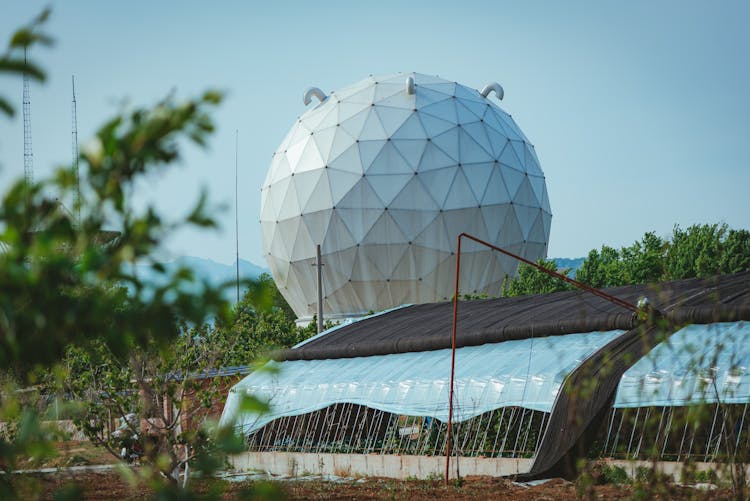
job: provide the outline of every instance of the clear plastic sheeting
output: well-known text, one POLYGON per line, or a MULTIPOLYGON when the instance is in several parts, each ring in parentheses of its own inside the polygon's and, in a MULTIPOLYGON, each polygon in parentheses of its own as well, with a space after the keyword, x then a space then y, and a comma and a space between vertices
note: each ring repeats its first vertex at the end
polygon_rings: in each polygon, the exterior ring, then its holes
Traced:
MULTIPOLYGON (((248 434, 279 417, 305 414, 339 403, 353 403, 400 415, 429 416, 445 421, 448 415, 450 364, 450 349, 344 359, 292 361, 272 363, 279 373, 258 372, 248 376, 231 389, 221 419, 223 425, 233 421, 248 434), (243 395, 250 395, 270 401, 271 412, 263 415, 244 413, 240 410, 243 395)), ((513 341, 460 348, 456 355, 456 381, 454 397, 454 420, 463 421, 500 407, 517 406, 549 413, 564 378, 588 356, 625 331, 615 331, 583 333, 513 341)))
POLYGON ((726 322, 700 325, 690 325, 678 331, 640 360, 624 374, 618 387, 614 407, 680 406, 699 403, 714 403, 718 401, 731 404, 750 402, 750 322, 726 322))

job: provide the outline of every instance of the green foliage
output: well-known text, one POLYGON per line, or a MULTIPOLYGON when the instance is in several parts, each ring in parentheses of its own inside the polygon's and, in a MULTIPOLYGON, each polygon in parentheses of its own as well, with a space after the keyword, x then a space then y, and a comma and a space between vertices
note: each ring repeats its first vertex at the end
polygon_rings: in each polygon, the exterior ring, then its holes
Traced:
MULTIPOLYGON (((672 280, 735 273, 750 270, 750 231, 730 229, 726 224, 704 224, 691 226, 685 229, 675 226, 670 240, 662 239, 652 232, 645 233, 642 239, 628 246, 617 249, 605 245, 598 249, 591 250, 576 273, 576 279, 588 285, 599 288, 633 284, 646 284, 672 280)), ((570 288, 566 283, 521 263, 518 277, 504 283, 503 296, 511 296, 549 293, 570 288)), ((551 261, 539 261, 543 266, 555 270, 555 264, 551 261)), ((562 274, 567 274, 568 270, 563 270, 562 274)))
MULTIPOLYGON (((197 471, 212 471, 222 466, 222 455, 244 449, 244 442, 229 429, 215 429, 205 416, 221 400, 227 389, 219 377, 207 377, 209 370, 230 366, 251 364, 275 349, 292 346, 309 335, 307 330, 296 327, 286 304, 269 276, 265 275, 251 284, 241 302, 236 305, 231 319, 191 327, 183 322, 180 327, 180 333, 166 351, 154 342, 145 346, 131 345, 127 360, 123 362, 101 341, 94 341, 87 348, 69 347, 64 363, 68 369, 63 389, 66 394, 80 404, 74 422, 93 442, 102 445, 117 457, 122 447, 141 450, 166 477, 189 461, 197 471), (122 424, 114 435, 108 423, 113 416, 122 424), (136 416, 132 421, 125 418, 130 412, 136 416), (142 423, 147 423, 148 433, 144 433, 142 423)), ((249 395, 242 403, 242 411, 254 413, 268 412, 268 404, 249 395)))
MULTIPOLYGON (((150 107, 135 108, 106 122, 80 154, 80 203, 76 173, 69 167, 58 168, 51 177, 37 182, 16 181, 0 199, 0 371, 6 381, 0 392, 0 420, 4 422, 0 445, 0 499, 12 499, 20 495, 13 484, 20 476, 10 475, 19 456, 36 458, 52 455, 50 440, 56 436, 41 425, 39 410, 27 403, 19 389, 36 383, 79 404, 69 409, 78 425, 91 437, 117 454, 107 422, 134 411, 138 416, 123 423, 133 441, 141 441, 147 461, 138 474, 167 498, 194 496, 177 488, 174 480, 162 488, 175 464, 195 457, 194 469, 209 474, 217 467, 216 452, 231 442, 231 431, 213 432, 202 428, 178 434, 181 405, 174 416, 164 415, 167 401, 178 402, 189 394, 205 403, 218 388, 214 381, 201 384, 195 374, 215 366, 222 353, 196 339, 213 330, 205 325, 235 325, 230 305, 222 299, 221 289, 196 281, 188 268, 169 272, 152 256, 171 235, 188 227, 213 228, 212 208, 203 194, 185 216, 168 221, 152 205, 137 209, 128 198, 137 183, 153 172, 164 170, 180 158, 180 149, 187 141, 203 146, 214 129, 211 114, 223 97, 211 90, 196 98, 179 102, 172 95, 150 107), (135 275, 135 263, 150 265, 158 277, 148 284, 135 275), (142 435, 140 418, 147 418, 146 441, 142 435), (69 211, 61 204, 67 201, 72 204, 69 211)), ((0 59, 0 74, 44 80, 44 71, 23 60, 23 48, 52 42, 40 29, 49 14, 46 10, 33 23, 13 34, 7 51, 0 59)), ((81 492, 73 488, 58 492, 60 498, 75 497, 81 492)), ((12 115, 13 107, 0 97, 0 111, 12 115)), ((248 408, 263 412, 265 403, 251 400, 248 408)))
POLYGON ((614 465, 604 465, 601 472, 602 478, 603 483, 620 485, 621 484, 626 484, 630 483, 630 479, 626 471, 622 467, 614 465))
MULTIPOLYGON (((527 264, 521 263, 519 267, 517 278, 506 279, 503 288, 503 297, 510 297, 537 294, 543 294, 567 290, 571 290, 571 286, 565 282, 557 278, 542 272, 527 264)), ((547 269, 566 275, 570 270, 566 269, 558 270, 555 261, 541 259, 536 263, 547 269)))
POLYGON ((671 240, 663 240, 651 232, 646 233, 642 239, 631 246, 617 250, 603 245, 601 251, 592 250, 578 271, 575 278, 594 287, 606 287, 630 284, 642 284, 655 282, 733 273, 750 270, 750 231, 730 229, 726 224, 704 224, 691 226, 684 230, 678 226, 674 227, 671 240))
MULTIPOLYGON (((203 202, 186 218, 173 222, 165 222, 152 206, 137 212, 123 196, 140 176, 177 157, 177 138, 187 135, 201 142, 211 129, 207 111, 216 104, 216 93, 209 92, 198 99, 179 104, 170 99, 160 102, 152 109, 138 109, 127 117, 118 117, 100 129, 91 146, 80 156, 85 175, 81 176, 83 194, 80 224, 76 224, 58 202, 44 193, 57 193, 62 200, 74 199, 75 184, 68 169, 60 169, 53 178, 29 186, 23 179, 12 186, 0 204, 1 238, 8 250, 0 255, 0 318, 0 366, 12 368, 19 379, 28 382, 35 366, 49 366, 60 360, 69 343, 84 345, 94 334, 117 356, 125 356, 133 346, 155 341, 165 345, 178 334, 176 319, 199 324, 211 316, 228 317, 230 307, 221 299, 220 291, 204 284, 199 293, 190 292, 188 285, 195 282, 189 270, 183 269, 163 278, 162 285, 145 284, 133 273, 135 261, 156 264, 151 254, 163 240, 179 228, 193 226, 203 202), (129 297, 123 289, 112 289, 112 283, 128 285, 133 292, 129 297), (116 224, 116 234, 105 228, 116 224)), ((210 218, 201 214, 203 224, 210 218)))
POLYGON ((305 328, 298 327, 295 323, 295 315, 280 293, 269 275, 263 274, 247 291, 240 302, 235 307, 235 314, 231 323, 218 325, 205 334, 204 344, 213 346, 214 350, 220 351, 219 366, 229 366, 246 365, 269 356, 275 349, 288 348, 306 339, 315 334, 315 319, 305 328))
MULTIPOLYGON (((24 52, 35 45, 52 46, 53 39, 40 30, 48 18, 50 13, 49 9, 46 9, 26 26, 16 31, 10 38, 7 50, 0 58, 0 74, 6 74, 18 76, 27 75, 29 79, 42 82, 46 79, 46 74, 39 66, 26 59, 24 52)), ((0 112, 8 116, 14 116, 15 109, 6 98, 0 95, 0 112)))

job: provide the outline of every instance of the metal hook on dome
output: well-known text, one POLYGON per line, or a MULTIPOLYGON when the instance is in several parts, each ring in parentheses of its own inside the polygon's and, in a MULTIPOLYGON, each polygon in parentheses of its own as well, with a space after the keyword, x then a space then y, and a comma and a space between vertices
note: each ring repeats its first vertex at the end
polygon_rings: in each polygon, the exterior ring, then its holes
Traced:
POLYGON ((483 97, 487 98, 491 92, 495 92, 499 100, 502 100, 504 96, 504 92, 503 88, 498 82, 493 82, 488 84, 482 89, 480 93, 483 97))
POLYGON ((314 87, 309 87, 305 92, 303 96, 303 102, 305 106, 309 105, 311 101, 313 96, 318 98, 320 102, 322 102, 327 99, 326 95, 320 88, 314 87))
POLYGON ((406 80, 406 87, 407 93, 412 96, 415 92, 415 80, 413 76, 409 76, 406 80))

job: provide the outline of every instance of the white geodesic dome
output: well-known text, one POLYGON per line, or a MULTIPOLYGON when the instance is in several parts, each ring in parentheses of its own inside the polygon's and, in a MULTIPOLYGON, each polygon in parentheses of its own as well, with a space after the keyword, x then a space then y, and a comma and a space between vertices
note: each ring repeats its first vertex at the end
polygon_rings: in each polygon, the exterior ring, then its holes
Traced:
MULTIPOLYGON (((279 289, 300 318, 309 318, 317 308, 316 245, 321 244, 323 268, 324 312, 329 315, 356 315, 404 304, 441 301, 452 297, 457 234, 466 232, 532 260, 545 257, 550 230, 551 214, 544 176, 533 147, 508 113, 497 105, 490 91, 502 94, 500 85, 487 86, 482 92, 436 77, 413 73, 372 76, 327 96, 313 88, 304 96, 307 102, 312 95, 323 99, 299 118, 274 154, 263 188, 260 219, 265 257, 279 289)), ((518 262, 473 244, 462 246, 461 292, 499 294, 505 275, 515 275, 518 262)))

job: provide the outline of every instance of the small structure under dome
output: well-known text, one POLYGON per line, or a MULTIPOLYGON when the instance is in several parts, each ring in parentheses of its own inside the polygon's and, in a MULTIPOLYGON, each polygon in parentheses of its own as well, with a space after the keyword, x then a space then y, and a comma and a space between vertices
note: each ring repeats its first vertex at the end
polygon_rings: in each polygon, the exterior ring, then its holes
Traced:
MULTIPOLYGON (((260 218, 265 259, 280 290, 299 318, 310 318, 317 308, 316 245, 322 245, 324 312, 328 318, 357 316, 404 304, 422 304, 451 298, 457 234, 466 232, 534 261, 546 255, 552 217, 543 173, 533 146, 511 117, 496 104, 504 91, 495 83, 479 91, 451 81, 416 73, 373 76, 329 94, 311 88, 305 95, 305 104, 320 98, 295 124, 274 154, 262 191, 260 218)), ((466 247, 462 264, 464 290, 498 295, 505 275, 516 275, 517 261, 471 244, 466 247)))
MULTIPOLYGON (((463 302, 459 303, 452 449, 459 457, 481 459, 484 464, 501 465, 503 458, 514 458, 512 472, 502 468, 460 471, 489 474, 502 471, 536 477, 562 473, 586 452, 592 437, 598 436, 599 452, 613 457, 687 457, 702 461, 717 460, 736 443, 750 444, 750 323, 750 272, 702 280, 692 279, 647 286, 630 286, 606 289, 607 293, 631 303, 646 295, 663 316, 653 323, 602 299, 579 291, 522 297, 463 302), (698 405, 709 405, 714 418, 690 428, 675 417, 698 405)), ((248 436, 248 445, 257 461, 267 452, 302 453, 294 460, 331 461, 331 453, 351 454, 350 465, 365 464, 373 456, 406 455, 437 459, 445 454, 449 388, 452 303, 441 303, 403 307, 337 327, 276 355, 278 373, 252 373, 231 390, 222 417, 222 424, 234 424, 248 436), (271 412, 260 416, 240 411, 245 393, 269 400, 271 412)), ((403 476, 441 474, 445 463, 432 462, 429 470, 403 472, 403 476)), ((362 474, 384 474, 380 469, 362 474)), ((401 461, 393 468, 407 468, 401 461)))

